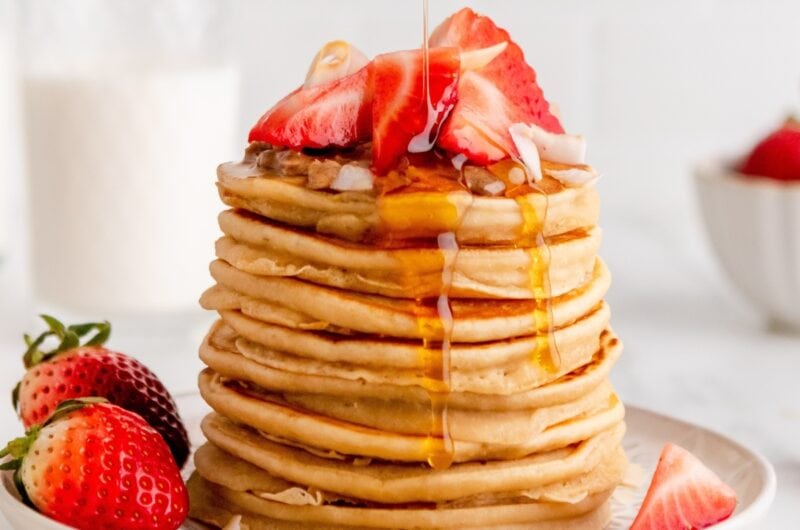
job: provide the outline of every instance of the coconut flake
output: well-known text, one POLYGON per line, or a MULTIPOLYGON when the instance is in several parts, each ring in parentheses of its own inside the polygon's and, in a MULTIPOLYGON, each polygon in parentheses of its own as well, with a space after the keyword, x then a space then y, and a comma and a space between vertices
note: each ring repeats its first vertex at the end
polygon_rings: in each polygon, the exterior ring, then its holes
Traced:
POLYGON ((361 51, 345 41, 339 40, 329 42, 322 47, 313 60, 306 77, 304 88, 308 88, 329 83, 356 72, 368 64, 370 60, 361 51))
POLYGON ((451 162, 456 170, 461 171, 461 170, 468 159, 466 155, 462 153, 460 153, 451 158, 451 162))
POLYGON ((526 124, 522 123, 517 123, 510 126, 508 130, 522 160, 528 171, 529 176, 532 176, 535 183, 542 179, 542 174, 541 165, 538 147, 531 137, 530 130, 526 124))
POLYGON ((508 173, 508 178, 511 183, 516 185, 520 185, 524 183, 526 179, 526 172, 522 168, 518 167, 512 167, 508 173))
MULTIPOLYGON (((541 160, 572 165, 583 165, 585 160, 586 144, 585 139, 579 135, 558 134, 549 132, 534 124, 516 123, 509 127, 509 132, 523 162, 535 181, 542 179, 541 160)), ((579 168, 575 170, 547 171, 567 185, 580 185, 595 177, 594 173, 579 168)))
POLYGON ((536 125, 527 124, 528 134, 537 147, 541 158, 544 160, 566 164, 576 165, 585 163, 586 143, 584 137, 580 135, 559 134, 550 132, 536 125))
POLYGON ((353 164, 345 164, 339 171, 336 177, 331 184, 331 189, 342 191, 365 191, 373 189, 373 182, 374 176, 370 169, 353 164))
POLYGON ((592 169, 588 167, 583 168, 578 167, 574 168, 562 169, 557 170, 553 169, 548 169, 544 172, 566 185, 572 187, 578 187, 589 183, 597 179, 597 173, 592 169))
POLYGON ((494 45, 484 48, 467 51, 460 54, 460 63, 461 71, 478 70, 486 66, 504 51, 508 45, 508 41, 503 41, 494 45))

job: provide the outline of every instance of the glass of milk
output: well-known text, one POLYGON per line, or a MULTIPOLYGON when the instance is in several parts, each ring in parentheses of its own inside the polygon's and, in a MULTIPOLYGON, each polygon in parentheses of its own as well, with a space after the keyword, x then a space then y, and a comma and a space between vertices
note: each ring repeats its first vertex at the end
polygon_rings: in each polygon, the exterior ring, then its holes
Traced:
POLYGON ((0 267, 4 266, 9 248, 11 214, 10 209, 11 203, 10 198, 17 182, 16 177, 19 171, 18 164, 18 143, 19 129, 16 121, 17 97, 17 87, 16 52, 14 5, 12 0, 0 0, 0 267))
POLYGON ((31 265, 35 295, 44 304, 79 313, 105 316, 180 313, 196 306, 199 294, 211 283, 206 267, 213 256, 213 242, 217 235, 216 214, 220 208, 214 185, 216 164, 240 155, 235 137, 239 79, 237 69, 224 53, 225 21, 222 1, 138 0, 75 0, 31 0, 22 4, 24 58, 23 90, 31 228, 31 265))

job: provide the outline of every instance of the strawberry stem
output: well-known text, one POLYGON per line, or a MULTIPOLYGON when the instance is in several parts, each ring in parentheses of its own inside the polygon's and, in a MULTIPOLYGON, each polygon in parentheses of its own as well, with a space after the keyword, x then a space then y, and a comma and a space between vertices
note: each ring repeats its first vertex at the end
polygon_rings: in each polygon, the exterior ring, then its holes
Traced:
POLYGON ((63 417, 86 406, 102 403, 108 403, 107 399, 100 397, 84 397, 62 401, 57 407, 53 413, 44 424, 44 426, 51 424, 63 417))
POLYGON ((4 449, 0 450, 0 459, 10 456, 12 458, 0 465, 0 470, 17 470, 21 465, 23 458, 28 452, 31 446, 38 436, 41 426, 34 426, 26 432, 24 436, 16 438, 10 441, 4 449))
POLYGON ((27 349, 24 354, 23 361, 26 369, 48 360, 59 353, 82 346, 99 346, 105 343, 110 336, 111 326, 108 321, 77 324, 66 326, 54 317, 44 314, 40 316, 50 328, 34 339, 28 333, 23 336, 27 349), (41 350, 40 347, 48 337, 55 337, 60 341, 57 347, 48 351, 41 350), (95 332, 88 340, 81 344, 81 340, 94 330, 95 332))

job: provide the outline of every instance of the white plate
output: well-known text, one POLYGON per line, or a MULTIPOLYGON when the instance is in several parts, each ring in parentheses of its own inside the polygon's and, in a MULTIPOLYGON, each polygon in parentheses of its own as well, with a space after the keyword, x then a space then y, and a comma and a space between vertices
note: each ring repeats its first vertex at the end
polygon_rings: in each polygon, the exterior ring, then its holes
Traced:
MULTIPOLYGON (((628 406, 626 414, 628 429, 624 444, 629 460, 643 469, 643 479, 638 487, 621 487, 614 496, 614 518, 607 530, 627 529, 635 516, 664 443, 671 441, 689 450, 713 470, 736 491, 739 502, 736 512, 731 518, 715 527, 720 530, 743 528, 759 520, 771 505, 775 494, 775 475, 771 464, 761 455, 724 436, 694 425, 634 406, 628 406)), ((0 490, 0 508, 15 530, 69 530, 69 528, 46 518, 21 503, 14 487, 10 472, 3 472, 0 490)), ((189 430, 190 439, 195 447, 204 442, 198 425, 208 409, 197 393, 177 396, 178 405, 189 430)), ((181 529, 198 530, 204 526, 189 522, 181 529)), ((186 469, 184 475, 191 473, 191 469, 186 469)))

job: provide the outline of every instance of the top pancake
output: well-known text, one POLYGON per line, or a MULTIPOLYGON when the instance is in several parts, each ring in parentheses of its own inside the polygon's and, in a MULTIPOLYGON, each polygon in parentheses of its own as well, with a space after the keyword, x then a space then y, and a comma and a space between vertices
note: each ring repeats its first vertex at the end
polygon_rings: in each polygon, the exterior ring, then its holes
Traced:
POLYGON ((273 220, 351 241, 372 241, 383 238, 388 234, 396 238, 416 237, 435 238, 442 232, 453 231, 459 244, 511 244, 540 233, 547 237, 595 226, 599 216, 599 198, 594 185, 588 184, 574 188, 561 186, 556 180, 545 176, 540 191, 523 194, 513 198, 476 196, 465 190, 454 189, 447 191, 416 190, 379 197, 375 191, 346 191, 316 190, 308 188, 303 176, 281 176, 258 167, 254 162, 223 163, 217 170, 220 197, 225 204, 253 212, 273 220))

